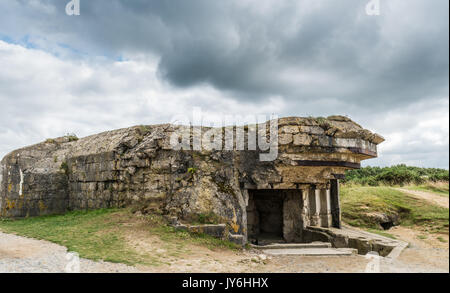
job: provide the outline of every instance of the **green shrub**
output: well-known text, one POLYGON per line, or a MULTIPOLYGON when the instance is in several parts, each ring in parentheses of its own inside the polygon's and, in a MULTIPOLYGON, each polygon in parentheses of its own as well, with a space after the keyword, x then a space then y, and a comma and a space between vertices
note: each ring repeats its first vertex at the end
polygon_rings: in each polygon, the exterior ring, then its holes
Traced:
POLYGON ((355 170, 350 170, 346 172, 346 178, 342 181, 345 183, 352 183, 369 186, 388 185, 422 184, 428 182, 449 181, 449 171, 447 170, 435 168, 424 168, 408 166, 401 164, 403 165, 399 165, 388 167, 366 167, 355 170))
POLYGON ((77 134, 71 133, 67 133, 64 137, 68 139, 69 142, 76 141, 80 140, 79 139, 76 135, 77 134))
POLYGON ((197 215, 197 222, 200 224, 218 224, 219 222, 219 217, 213 213, 212 212, 204 214, 202 213, 201 213, 197 215))
POLYGON ((62 162, 60 168, 66 175, 69 175, 69 167, 67 163, 68 162, 62 162))
POLYGON ((197 168, 193 167, 189 167, 191 168, 188 168, 188 173, 193 174, 195 174, 197 172, 197 168))
POLYGON ((403 185, 413 183, 419 184, 424 182, 424 178, 423 180, 418 173, 408 169, 402 168, 395 168, 391 169, 388 169, 379 174, 374 178, 377 182, 381 182, 390 185, 403 185))

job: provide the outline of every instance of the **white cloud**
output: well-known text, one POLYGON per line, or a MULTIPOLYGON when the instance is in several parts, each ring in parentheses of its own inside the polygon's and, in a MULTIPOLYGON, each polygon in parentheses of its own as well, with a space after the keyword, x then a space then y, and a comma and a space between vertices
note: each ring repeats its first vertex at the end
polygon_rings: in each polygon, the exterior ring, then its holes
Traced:
POLYGON ((387 140, 379 146, 379 158, 375 160, 371 160, 366 163, 371 165, 375 164, 388 165, 404 163, 419 166, 448 168, 449 158, 449 97, 443 97, 420 101, 407 106, 402 109, 396 109, 383 114, 373 115, 372 119, 367 127, 374 129, 383 135, 387 140))
POLYGON ((168 122, 177 114, 186 114, 190 115, 193 107, 202 107, 203 112, 209 115, 258 113, 271 114, 275 108, 283 112, 283 99, 277 96, 258 104, 241 103, 208 85, 203 85, 186 89, 178 89, 158 79, 156 73, 157 61, 147 59, 137 61, 88 63, 71 60, 62 60, 48 53, 34 49, 30 49, 0 41, 0 133, 0 157, 16 148, 73 132, 80 136, 84 136, 107 130, 141 124, 148 124, 168 122))

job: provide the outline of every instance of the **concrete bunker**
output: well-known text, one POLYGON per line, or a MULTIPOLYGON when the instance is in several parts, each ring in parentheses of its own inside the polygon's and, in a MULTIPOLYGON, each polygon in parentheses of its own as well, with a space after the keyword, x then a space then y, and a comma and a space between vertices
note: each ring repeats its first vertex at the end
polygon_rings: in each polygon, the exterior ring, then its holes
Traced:
MULTIPOLYGON (((188 126, 178 126, 169 124, 138 126, 110 131, 75 140, 66 137, 50 140, 14 151, 2 159, 0 166, 0 217, 22 217, 61 213, 71 210, 125 207, 137 202, 148 203, 151 210, 182 224, 205 215, 213 215, 221 229, 229 239, 241 243, 256 241, 306 242, 311 241, 311 227, 339 228, 341 224, 339 201, 339 179, 343 178, 346 170, 360 167, 360 161, 377 157, 377 147, 384 139, 343 116, 331 116, 327 118, 314 118, 290 117, 277 119, 277 156, 271 161, 260 161, 260 155, 268 151, 257 149, 238 149, 235 142, 230 146, 223 135, 219 150, 210 146, 196 149, 194 144, 205 133, 212 131, 219 134, 229 131, 237 136, 237 127, 219 128, 188 126), (170 143, 172 134, 180 129, 189 135, 183 142, 188 149, 174 149, 170 143)), ((251 126, 257 129, 257 134, 269 132, 266 123, 251 126)), ((243 125, 242 130, 248 132, 251 127, 243 125)), ((247 132, 245 139, 250 137, 247 132)))

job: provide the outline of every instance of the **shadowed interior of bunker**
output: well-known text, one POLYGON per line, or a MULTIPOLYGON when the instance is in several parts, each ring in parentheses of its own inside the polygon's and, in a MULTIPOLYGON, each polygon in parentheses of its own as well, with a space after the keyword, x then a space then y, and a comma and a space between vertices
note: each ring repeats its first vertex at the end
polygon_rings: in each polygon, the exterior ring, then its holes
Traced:
MULTIPOLYGON (((316 194, 315 188, 312 184, 310 190, 268 189, 249 189, 248 191, 247 220, 248 239, 250 243, 257 244, 292 242, 304 242, 303 231, 308 221, 305 217, 311 216, 308 206, 314 206, 317 204, 312 202, 305 206, 304 200, 306 193, 316 194)), ((332 180, 330 193, 331 197, 327 203, 327 209, 330 210, 330 205, 335 207, 335 202, 333 194, 337 194, 337 180, 332 180)), ((330 226, 340 227, 340 223, 339 214, 336 215, 334 209, 331 209, 330 220, 330 226)), ((314 208, 323 210, 325 206, 314 208)), ((312 198, 314 202, 316 198, 312 198)), ((318 218, 321 215, 317 214, 318 218)))
POLYGON ((274 189, 272 190, 249 190, 249 202, 247 208, 247 219, 248 237, 251 242, 259 244, 267 242, 287 242, 291 241, 295 238, 301 237, 298 227, 302 225, 301 212, 303 208, 301 190, 281 190, 274 189))
POLYGON ((249 238, 258 239, 262 239, 283 240, 283 212, 284 192, 281 190, 253 190, 249 192, 249 204, 247 209, 248 225, 249 238))

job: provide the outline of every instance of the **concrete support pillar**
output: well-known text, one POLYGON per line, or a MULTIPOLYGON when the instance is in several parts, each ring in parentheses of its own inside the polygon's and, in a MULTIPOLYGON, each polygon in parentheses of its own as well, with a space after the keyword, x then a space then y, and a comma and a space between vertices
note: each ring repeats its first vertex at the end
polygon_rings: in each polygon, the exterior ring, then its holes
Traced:
POLYGON ((301 190, 290 190, 285 192, 285 196, 283 204, 283 237, 285 241, 290 242, 300 242, 302 238, 303 225, 302 212, 303 204, 301 190))
POLYGON ((313 226, 320 226, 320 208, 321 204, 320 199, 320 189, 316 189, 315 187, 312 187, 309 192, 309 200, 310 220, 310 225, 313 226))
POLYGON ((323 227, 330 227, 332 226, 331 205, 331 196, 330 189, 320 189, 319 191, 320 203, 320 226, 323 227))
POLYGON ((331 180, 331 206, 332 222, 332 226, 336 228, 341 228, 341 218, 340 203, 340 199, 339 180, 338 179, 335 179, 331 180))
POLYGON ((309 196, 310 190, 308 189, 302 189, 301 192, 303 206, 302 209, 302 216, 303 228, 307 228, 306 227, 311 225, 310 216, 309 196))

